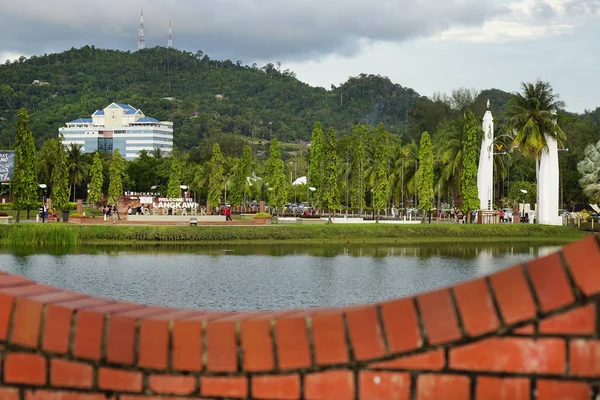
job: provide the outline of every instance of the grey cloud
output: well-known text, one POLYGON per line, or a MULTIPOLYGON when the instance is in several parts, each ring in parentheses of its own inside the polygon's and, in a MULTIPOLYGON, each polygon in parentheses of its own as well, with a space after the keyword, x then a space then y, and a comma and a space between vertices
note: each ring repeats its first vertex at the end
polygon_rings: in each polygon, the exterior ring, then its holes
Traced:
POLYGON ((571 15, 579 15, 600 14, 600 0, 565 0, 565 8, 567 12, 571 15))
POLYGON ((19 50, 30 53, 42 53, 51 49, 57 51, 86 44, 132 50, 136 48, 140 8, 144 9, 147 47, 165 46, 169 19, 173 21, 174 47, 192 51, 200 49, 214 57, 223 56, 242 59, 268 59, 295 60, 319 57, 331 53, 351 55, 360 49, 361 40, 397 42, 435 34, 455 26, 476 26, 493 17, 507 11, 492 0, 381 0, 374 2, 367 0, 288 0, 283 2, 274 0, 170 0, 131 1, 109 0, 102 2, 84 2, 77 0, 55 0, 51 2, 40 2, 36 0, 22 0, 17 4, 10 2, 0 5, 0 35, 7 39, 4 50, 19 50))

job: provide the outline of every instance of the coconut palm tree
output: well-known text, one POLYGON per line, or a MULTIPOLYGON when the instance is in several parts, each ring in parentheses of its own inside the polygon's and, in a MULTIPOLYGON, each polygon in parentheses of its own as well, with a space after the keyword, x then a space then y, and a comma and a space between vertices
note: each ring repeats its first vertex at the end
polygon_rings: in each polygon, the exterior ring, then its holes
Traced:
POLYGON ((71 143, 67 148, 67 164, 69 180, 69 183, 72 189, 73 202, 75 200, 76 194, 75 187, 84 181, 89 176, 90 164, 86 161, 86 157, 82 150, 82 145, 71 143))
MULTIPOLYGON (((565 106, 564 102, 559 100, 559 96, 553 92, 552 86, 547 82, 538 80, 534 83, 521 83, 522 93, 513 94, 509 101, 507 112, 507 121, 506 126, 510 132, 514 134, 513 146, 518 147, 525 156, 536 158, 536 180, 539 179, 539 165, 541 153, 547 148, 547 137, 554 138, 561 148, 566 140, 565 134, 556 122, 556 113, 565 106)), ((535 198, 539 205, 539 190, 535 198)))

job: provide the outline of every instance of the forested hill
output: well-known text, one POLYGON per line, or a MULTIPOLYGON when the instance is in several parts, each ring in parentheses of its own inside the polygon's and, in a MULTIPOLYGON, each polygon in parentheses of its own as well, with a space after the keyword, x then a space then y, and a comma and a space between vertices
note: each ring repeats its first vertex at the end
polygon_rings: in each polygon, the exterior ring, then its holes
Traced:
MULTIPOLYGON (((318 121, 335 127, 339 134, 347 133, 357 123, 376 124, 383 121, 389 131, 406 141, 420 136, 423 131, 435 132, 440 121, 455 118, 457 107, 452 107, 452 102, 461 99, 439 98, 429 99, 408 88, 393 83, 386 77, 362 74, 328 90, 310 86, 296 79, 294 72, 273 64, 248 66, 239 61, 216 61, 200 51, 193 53, 160 47, 134 52, 97 49, 88 46, 59 53, 20 59, 0 66, 0 148, 12 146, 16 113, 22 106, 30 111, 31 125, 38 148, 45 139, 57 136, 58 128, 66 122, 79 118, 87 118, 97 109, 103 108, 112 102, 128 103, 140 109, 149 116, 174 122, 176 146, 181 150, 189 150, 201 143, 203 138, 222 132, 267 139, 273 134, 283 141, 309 140, 314 122, 318 121)), ((489 98, 499 123, 510 94, 496 89, 482 91, 475 100, 473 108, 476 115, 484 115, 486 102, 489 98)))
POLYGON ((250 136, 268 138, 272 133, 284 141, 308 140, 315 121, 334 126, 342 133, 358 122, 373 124, 383 121, 391 132, 399 134, 417 133, 424 113, 411 113, 420 103, 430 102, 411 89, 392 83, 388 78, 370 75, 352 78, 339 87, 328 90, 310 86, 298 80, 293 72, 272 64, 260 67, 256 65, 248 66, 238 62, 212 60, 201 52, 194 53, 158 47, 137 52, 127 52, 97 49, 88 46, 59 53, 22 59, 0 66, 0 146, 9 146, 13 136, 13 128, 17 110, 23 106, 30 111, 32 129, 38 146, 45 139, 56 136, 58 127, 71 120, 86 117, 114 101, 132 104, 149 116, 174 122, 176 147, 185 150, 197 145, 203 137, 216 132, 227 132, 250 136), (34 85, 33 81, 40 81, 42 85, 34 85))

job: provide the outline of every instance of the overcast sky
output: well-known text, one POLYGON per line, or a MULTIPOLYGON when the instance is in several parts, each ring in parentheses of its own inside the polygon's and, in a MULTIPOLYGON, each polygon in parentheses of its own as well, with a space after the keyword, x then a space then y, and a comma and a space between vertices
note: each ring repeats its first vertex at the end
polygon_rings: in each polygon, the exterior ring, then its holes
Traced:
POLYGON ((244 64, 276 62, 296 72, 299 79, 313 85, 329 88, 361 73, 379 74, 427 96, 461 87, 479 89, 496 88, 511 92, 518 91, 520 82, 539 78, 550 82, 570 111, 579 112, 600 107, 600 0, 272 0, 106 0, 99 2, 76 0, 22 0, 0 2, 0 61, 55 52, 86 45, 125 50, 136 50, 140 11, 144 10, 147 47, 166 46, 168 23, 172 20, 174 47, 190 51, 202 50, 214 59, 241 60, 244 64))

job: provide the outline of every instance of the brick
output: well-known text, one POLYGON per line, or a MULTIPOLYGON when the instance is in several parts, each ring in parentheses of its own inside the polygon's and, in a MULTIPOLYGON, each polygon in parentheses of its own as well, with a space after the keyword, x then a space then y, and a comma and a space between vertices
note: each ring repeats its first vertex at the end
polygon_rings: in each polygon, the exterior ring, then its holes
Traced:
POLYGON ((257 376, 253 377, 251 382, 252 388, 252 394, 254 398, 265 399, 292 400, 300 399, 300 379, 299 375, 293 374, 288 375, 281 375, 271 376, 267 375, 263 376, 257 376))
POLYGON ((45 294, 60 291, 55 287, 51 286, 37 283, 33 283, 33 284, 21 286, 7 288, 1 289, 4 294, 15 296, 15 298, 24 298, 32 296, 36 296, 41 294, 45 294))
POLYGON ((98 373, 98 388, 102 390, 109 390, 127 392, 135 392, 133 393, 141 392, 143 387, 142 374, 138 372, 109 368, 100 367, 98 373))
POLYGON ((50 368, 50 384, 53 386, 71 388, 91 389, 93 384, 93 369, 91 365, 82 363, 69 361, 58 359, 51 359, 50 368))
POLYGON ((6 341, 9 327, 10 319, 12 311, 14 300, 12 296, 5 295, 0 292, 0 341, 6 341))
POLYGON ((19 390, 15 389, 9 388, 4 388, 0 387, 0 399, 7 400, 20 400, 19 390))
POLYGON ((200 371, 202 368, 202 323, 194 321, 178 321, 174 323, 172 331, 172 359, 173 369, 177 371, 200 371))
POLYGON ((539 339, 513 337, 509 338, 492 338, 450 349, 449 364, 450 369, 477 371, 487 371, 498 372, 564 374, 566 364, 566 346, 562 339, 551 338, 539 339))
POLYGON ((539 329, 541 333, 549 334, 586 335, 593 335, 596 331, 596 306, 593 304, 589 304, 565 313, 544 319, 539 322, 539 329))
POLYGON ((554 253, 545 257, 536 259, 527 264, 527 269, 540 305, 542 312, 548 312, 575 302, 575 298, 562 265, 559 253, 554 253))
POLYGON ((73 310, 51 304, 47 308, 42 341, 42 348, 44 351, 61 354, 65 354, 68 352, 69 344, 69 339, 71 328, 72 316, 73 310))
POLYGON ((572 339, 569 345, 570 354, 569 357, 571 375, 577 376, 594 377, 600 376, 600 341, 598 340, 572 339))
POLYGON ((211 371, 222 372, 236 372, 238 367, 237 354, 237 347, 235 323, 231 322, 218 322, 216 321, 207 323, 206 334, 207 369, 211 371))
POLYGON ((455 375, 443 375, 423 374, 418 376, 417 381, 417 400, 437 400, 441 399, 464 400, 470 400, 470 381, 468 377, 455 375))
POLYGON ((7 274, 0 276, 0 288, 6 288, 20 286, 29 285, 33 285, 36 283, 33 281, 17 275, 7 274))
POLYGON ((73 301, 89 297, 81 293, 65 291, 57 291, 54 292, 39 294, 29 297, 30 300, 44 303, 48 303, 52 304, 71 300, 73 301))
POLYGON ((525 378, 507 378, 483 377, 477 377, 475 400, 530 400, 531 385, 529 380, 525 378))
POLYGON ((146 368, 158 370, 164 370, 167 368, 168 356, 169 336, 168 327, 169 323, 166 321, 143 319, 140 324, 139 349, 139 355, 138 366, 142 368, 146 368))
POLYGON ((46 384, 46 362, 45 358, 37 354, 23 353, 10 353, 5 356, 3 372, 4 372, 4 382, 10 384, 23 384, 31 386, 42 386, 46 384))
POLYGON ((201 377, 200 382, 201 394, 204 396, 224 397, 239 398, 247 398, 248 394, 248 382, 246 377, 201 377))
POLYGON ((25 400, 113 400, 113 398, 107 398, 105 394, 92 394, 76 392, 64 391, 59 391, 37 390, 35 391, 29 390, 25 392, 25 400))
POLYGON ((590 400, 590 387, 588 383, 582 382, 563 381, 541 380, 537 380, 537 400, 590 400))
POLYGON ((380 325, 376 305, 357 309, 347 312, 346 316, 349 332, 350 339, 356 360, 364 360, 382 357, 386 354, 384 343, 381 335, 382 331, 380 325))
POLYGON ((444 368, 445 364, 445 356, 443 348, 419 354, 402 357, 387 361, 379 362, 370 364, 369 367, 372 368, 412 370, 440 370, 444 368))
POLYGON ((352 371, 342 370, 331 370, 322 372, 307 374, 304 381, 304 399, 309 400, 317 399, 322 400, 351 400, 355 398, 354 383, 354 376, 352 371))
POLYGON ((417 349, 423 345, 423 341, 420 330, 414 303, 412 298, 407 298, 383 303, 380 305, 382 316, 385 334, 387 338, 389 349, 391 353, 400 353, 417 349))
POLYGON ((587 297, 600 292, 600 251, 598 247, 597 237, 594 234, 586 238, 565 246, 562 249, 563 256, 569 267, 575 281, 581 290, 587 297))
POLYGON ((506 324, 511 324, 533 318, 536 314, 536 308, 522 269, 519 265, 494 274, 489 277, 491 285, 495 294, 503 318, 506 324))
POLYGON ((410 391, 411 381, 410 374, 406 373, 387 372, 361 371, 359 377, 359 394, 358 398, 362 399, 381 400, 386 400, 390 399, 399 400, 410 400, 410 391))
POLYGON ((194 393, 197 388, 197 381, 195 377, 189 376, 180 376, 158 375, 151 375, 148 379, 148 384, 152 392, 159 394, 186 395, 194 393))
POLYGON ((521 327, 517 328, 516 328, 512 331, 516 334, 521 335, 533 335, 535 331, 534 326, 533 324, 528 324, 521 327))
POLYGON ((462 336, 458 326, 458 322, 456 316, 452 303, 449 290, 443 289, 417 296, 417 300, 426 333, 430 344, 432 345, 445 343, 457 340, 462 336))
POLYGON ((99 313, 84 310, 77 313, 75 336, 73 347, 73 353, 76 357, 94 360, 99 360, 101 355, 101 348, 104 329, 104 315, 99 313))
POLYGON ((134 303, 122 302, 110 302, 112 303, 97 306, 90 309, 90 311, 94 311, 99 313, 108 314, 125 313, 123 312, 138 310, 147 308, 147 306, 139 304, 134 303))
POLYGON ((349 352, 346 343, 346 338, 342 314, 327 314, 325 315, 319 315, 312 317, 312 327, 313 341, 315 356, 316 365, 322 365, 341 364, 349 362, 349 352))
POLYGON ((16 307, 13 322, 13 328, 10 342, 16 344, 32 348, 36 348, 37 346, 41 321, 43 305, 42 303, 31 301, 27 299, 19 299, 16 303, 16 307))
POLYGON ((126 365, 133 365, 134 361, 135 333, 135 327, 136 323, 135 319, 129 317, 111 316, 108 323, 106 354, 106 358, 108 362, 126 365))
POLYGON ((241 322, 241 343, 243 354, 243 366, 244 370, 253 372, 260 371, 270 371, 274 369, 274 362, 273 345, 270 332, 270 322, 267 320, 249 320, 241 322))
POLYGON ((458 309, 462 318, 464 329, 468 336, 477 336, 497 330, 500 326, 491 294, 485 279, 481 278, 455 286, 453 289, 457 304, 458 309))
POLYGON ((306 323, 305 318, 282 318, 275 321, 275 339, 277 350, 278 362, 279 368, 284 370, 289 369, 296 369, 307 368, 312 366, 306 323))

